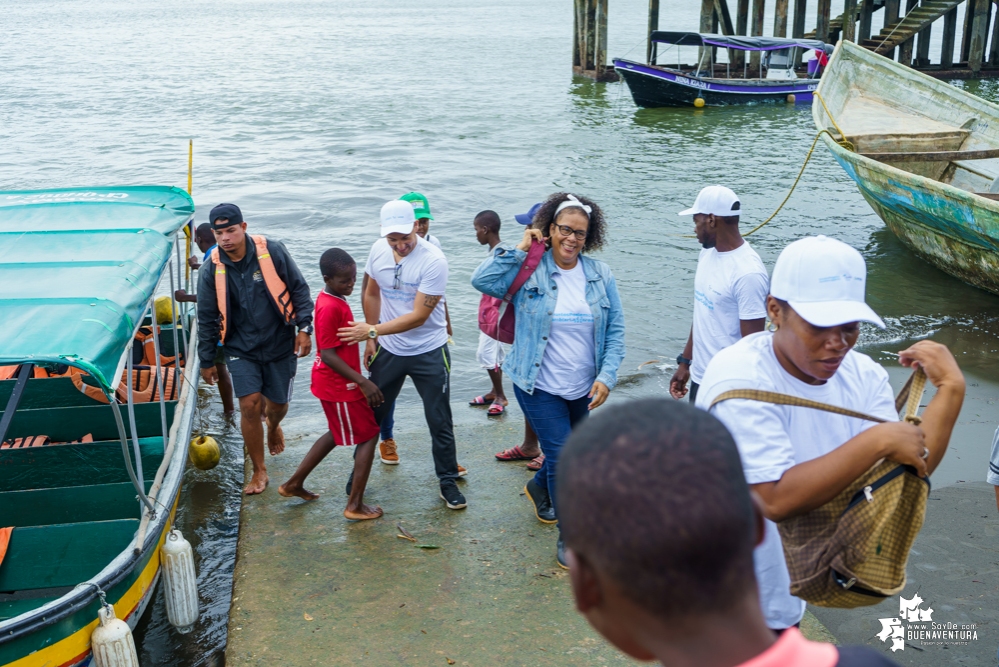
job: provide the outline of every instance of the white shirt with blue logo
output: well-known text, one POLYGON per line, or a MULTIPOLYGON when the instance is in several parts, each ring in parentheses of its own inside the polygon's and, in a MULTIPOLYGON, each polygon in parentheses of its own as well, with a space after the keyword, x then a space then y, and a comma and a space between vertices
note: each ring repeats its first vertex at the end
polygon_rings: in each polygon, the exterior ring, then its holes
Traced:
POLYGON ((596 377, 595 358, 594 321, 591 309, 586 299, 586 279, 582 262, 578 262, 572 270, 556 268, 551 275, 557 286, 557 303, 552 315, 552 323, 542 362, 534 387, 569 400, 578 399, 588 394, 596 377))

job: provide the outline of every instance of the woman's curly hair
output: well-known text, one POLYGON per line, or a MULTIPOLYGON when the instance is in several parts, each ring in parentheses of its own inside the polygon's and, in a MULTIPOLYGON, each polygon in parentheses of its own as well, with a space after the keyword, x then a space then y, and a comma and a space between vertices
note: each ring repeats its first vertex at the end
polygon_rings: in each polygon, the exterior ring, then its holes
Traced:
MULTIPOLYGON (((581 252, 588 252, 601 249, 604 243, 605 229, 605 222, 601 208, 594 202, 586 197, 579 195, 574 195, 580 202, 592 208, 589 218, 589 224, 586 238, 581 252)), ((554 221, 556 210, 561 203, 567 200, 570 193, 564 192, 559 192, 551 195, 547 198, 535 215, 532 222, 532 228, 540 230, 547 238, 551 225, 554 221)), ((564 213, 572 208, 562 209, 564 213)))

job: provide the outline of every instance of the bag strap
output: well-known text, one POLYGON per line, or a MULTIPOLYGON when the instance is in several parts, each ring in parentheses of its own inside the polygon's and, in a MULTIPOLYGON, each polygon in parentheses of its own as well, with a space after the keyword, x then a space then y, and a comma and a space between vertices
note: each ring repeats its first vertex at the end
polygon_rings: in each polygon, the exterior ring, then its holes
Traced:
POLYGON ((507 303, 511 302, 514 295, 518 292, 537 269, 546 250, 545 244, 534 239, 533 240, 524 262, 504 297, 503 301, 507 303))
MULTIPOLYGON (((809 408, 883 424, 884 419, 863 413, 787 394, 750 389, 740 389, 723 392, 713 400, 708 409, 723 401, 733 399, 744 399, 780 405, 786 405, 809 408)), ((906 407, 905 421, 918 425, 921 420, 916 414, 925 388, 926 376, 922 368, 917 367, 896 399, 896 406, 899 410, 904 403, 906 407)))

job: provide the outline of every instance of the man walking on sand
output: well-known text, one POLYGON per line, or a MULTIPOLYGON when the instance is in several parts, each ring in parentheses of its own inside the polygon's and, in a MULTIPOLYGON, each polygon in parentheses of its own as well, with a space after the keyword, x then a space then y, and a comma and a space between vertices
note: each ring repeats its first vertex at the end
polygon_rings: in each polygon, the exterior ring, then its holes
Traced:
POLYGON ((407 376, 411 378, 423 402, 425 415, 432 439, 432 452, 436 474, 440 483, 440 495, 449 509, 463 509, 467 502, 455 483, 459 476, 450 402, 450 356, 445 318, 440 302, 445 292, 448 278, 448 264, 442 252, 417 234, 416 221, 411 203, 395 199, 385 204, 381 211, 381 238, 372 247, 365 270, 369 278, 362 301, 366 322, 353 322, 339 330, 339 338, 346 342, 367 342, 364 357, 372 381, 382 392, 385 401, 375 409, 375 418, 381 424, 398 395, 407 376))
POLYGON ((715 354, 746 336, 764 330, 766 312, 765 303, 769 288, 769 277, 760 257, 743 238, 739 230, 740 200, 732 190, 723 186, 709 186, 702 189, 692 207, 678 215, 693 215, 697 239, 702 245, 696 272, 692 329, 683 352, 677 358, 677 369, 670 382, 670 395, 679 400, 688 394, 687 381, 691 381, 689 400, 693 403, 708 364, 715 354))
POLYGON ((280 423, 287 412, 299 358, 310 355, 313 312, 314 306, 308 285, 281 242, 247 234, 240 208, 232 204, 220 204, 211 210, 210 221, 218 245, 199 270, 197 302, 199 327, 198 344, 202 378, 212 385, 219 379, 215 363, 217 346, 221 343, 235 394, 239 401, 241 431, 253 468, 252 478, 245 488, 247 496, 263 492, 269 482, 263 451, 264 436, 261 415, 266 414, 268 448, 272 456, 284 451, 284 438, 280 423))

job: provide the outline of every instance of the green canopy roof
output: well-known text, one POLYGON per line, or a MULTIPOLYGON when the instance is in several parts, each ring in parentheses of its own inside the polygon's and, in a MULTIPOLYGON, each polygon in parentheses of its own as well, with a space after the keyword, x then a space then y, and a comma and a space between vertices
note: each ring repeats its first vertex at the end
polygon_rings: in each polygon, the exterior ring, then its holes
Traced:
POLYGON ((194 216, 194 201, 180 188, 160 186, 85 188, 34 191, 0 191, 0 336, 0 366, 28 362, 66 363, 82 368, 95 377, 105 389, 111 391, 125 349, 159 281, 173 248, 173 234, 194 216))

